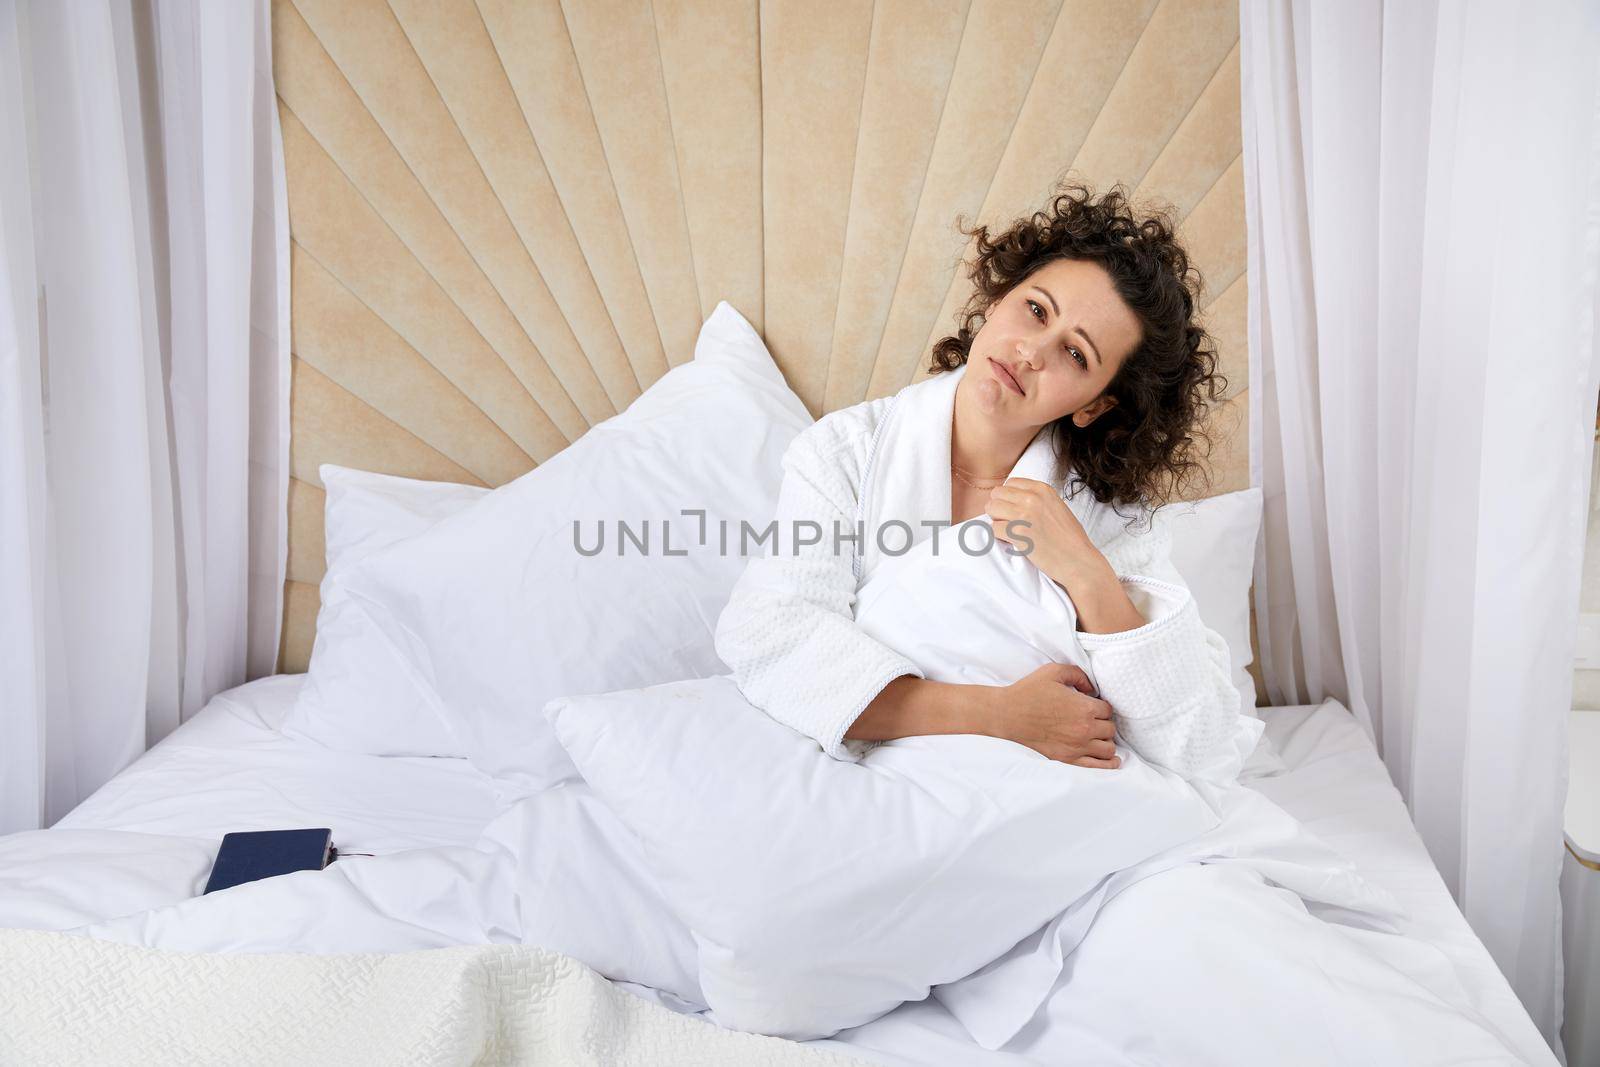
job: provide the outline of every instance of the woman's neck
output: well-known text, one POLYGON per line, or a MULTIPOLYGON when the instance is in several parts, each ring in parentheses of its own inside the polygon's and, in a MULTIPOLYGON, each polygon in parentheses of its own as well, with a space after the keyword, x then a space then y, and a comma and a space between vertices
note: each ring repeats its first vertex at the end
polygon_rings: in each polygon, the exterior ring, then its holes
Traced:
POLYGON ((1034 437, 1034 429, 1028 428, 1022 433, 997 426, 994 421, 984 417, 982 412, 971 410, 959 387, 956 392, 952 428, 951 463, 974 477, 985 479, 1006 478, 1034 437))

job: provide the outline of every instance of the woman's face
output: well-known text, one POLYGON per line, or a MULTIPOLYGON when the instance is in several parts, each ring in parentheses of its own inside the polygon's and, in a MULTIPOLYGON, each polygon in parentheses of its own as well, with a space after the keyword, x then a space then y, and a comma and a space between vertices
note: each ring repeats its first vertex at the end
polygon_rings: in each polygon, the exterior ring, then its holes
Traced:
POLYGON ((968 368, 960 387, 969 388, 978 411, 1020 429, 1037 429, 1070 414, 1078 426, 1086 426, 1114 405, 1114 398, 1102 395, 1122 364, 1142 341, 1139 322, 1117 293, 1105 268, 1091 261, 1055 260, 1036 270, 990 307, 969 349, 968 368))

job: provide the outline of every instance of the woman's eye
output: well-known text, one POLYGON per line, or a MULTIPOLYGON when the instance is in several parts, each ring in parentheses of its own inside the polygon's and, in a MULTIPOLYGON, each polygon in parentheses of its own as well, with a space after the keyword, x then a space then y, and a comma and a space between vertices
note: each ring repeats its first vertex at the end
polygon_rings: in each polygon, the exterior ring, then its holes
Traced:
MULTIPOLYGON (((1081 352, 1074 348, 1068 347, 1067 351, 1083 370, 1088 370, 1087 360, 1081 352)), ((1034 313, 1036 318, 1043 320, 1044 316, 1042 306, 1031 300, 1025 300, 1027 307, 1034 313)))

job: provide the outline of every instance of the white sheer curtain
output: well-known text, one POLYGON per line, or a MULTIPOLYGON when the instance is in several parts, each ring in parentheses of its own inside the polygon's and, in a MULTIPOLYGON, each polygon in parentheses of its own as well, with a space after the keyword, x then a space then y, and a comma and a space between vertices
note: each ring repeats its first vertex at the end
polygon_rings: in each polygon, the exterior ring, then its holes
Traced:
POLYGON ((1242 0, 1241 13, 1246 189, 1250 250, 1253 480, 1263 487, 1267 512, 1255 593, 1263 670, 1273 704, 1341 698, 1368 727, 1444 879, 1546 1037, 1559 1049, 1561 989, 1558 878, 1567 761, 1566 736, 1600 345, 1600 3, 1557 0, 1525 5, 1427 0, 1242 0))
POLYGON ((75 0, 71 3, 0 0, 0 764, 0 833, 50 825, 220 690, 275 668, 285 561, 289 375, 286 201, 272 84, 268 0, 75 0))

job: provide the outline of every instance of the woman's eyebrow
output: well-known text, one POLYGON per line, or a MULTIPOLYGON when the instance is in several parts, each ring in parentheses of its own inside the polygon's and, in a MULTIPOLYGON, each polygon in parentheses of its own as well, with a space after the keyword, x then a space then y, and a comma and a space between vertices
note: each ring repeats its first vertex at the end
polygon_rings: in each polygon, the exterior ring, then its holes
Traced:
POLYGON ((1039 285, 1034 285, 1032 288, 1045 296, 1049 301, 1055 315, 1060 316, 1059 308, 1055 299, 1049 292, 1039 285))
MULTIPOLYGON (((1093 353, 1098 364, 1103 365, 1103 360, 1093 340, 1082 327, 1075 326, 1071 327, 1082 336, 1093 353)), ((1060 315, 1059 308, 1055 299, 1052 294, 1041 286, 1035 285, 1031 287, 1045 296, 1049 301, 1056 316, 1060 315)))

